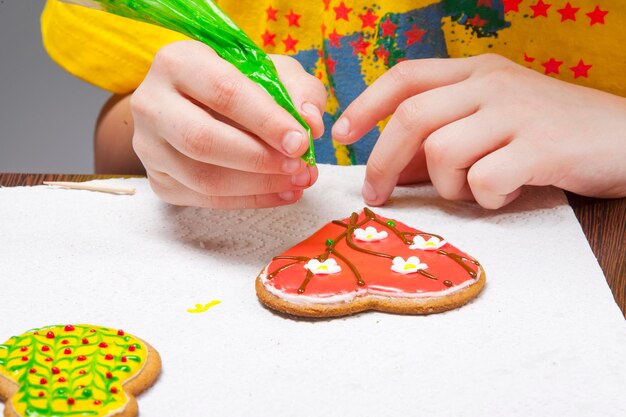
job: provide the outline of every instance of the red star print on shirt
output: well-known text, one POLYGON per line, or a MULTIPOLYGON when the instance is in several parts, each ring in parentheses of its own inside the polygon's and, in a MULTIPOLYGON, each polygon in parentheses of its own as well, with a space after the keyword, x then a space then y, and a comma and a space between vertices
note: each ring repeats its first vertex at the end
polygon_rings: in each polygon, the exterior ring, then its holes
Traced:
POLYGON ((531 17, 535 18, 540 16, 547 17, 547 10, 553 5, 551 4, 547 4, 542 1, 544 0, 539 0, 537 4, 529 6, 533 11, 533 16, 531 17))
POLYGON ((487 22, 486 20, 480 18, 480 17, 477 13, 472 19, 468 19, 467 22, 472 26, 476 27, 480 27, 484 26, 487 22))
POLYGON ((407 38, 407 46, 408 46, 420 41, 426 32, 425 30, 420 29, 414 24, 410 30, 404 32, 407 38))
POLYGON ((330 46, 332 46, 338 48, 340 47, 340 41, 342 36, 341 35, 337 33, 336 28, 335 28, 332 33, 331 32, 328 36, 330 46))
POLYGON ((528 56, 525 52, 524 54, 524 61, 531 63, 535 61, 535 58, 533 57, 528 56))
POLYGON ((337 62, 338 61, 333 60, 330 54, 328 54, 328 56, 326 60, 326 66, 328 73, 332 75, 333 74, 335 73, 335 69, 337 62))
POLYGON ((285 52, 289 52, 291 51, 296 52, 296 46, 298 42, 298 40, 297 39, 293 39, 289 34, 286 39, 282 40, 285 46, 285 52))
POLYGON ((563 61, 558 61, 553 58, 548 59, 550 60, 540 64, 545 68, 545 74, 547 75, 551 73, 558 74, 560 74, 559 69, 559 68, 563 63, 563 61))
POLYGON ((324 6, 324 10, 327 11, 329 10, 329 7, 331 0, 323 0, 324 6))
POLYGON ((572 5, 568 2, 567 2, 564 8, 558 9, 557 12, 561 14, 561 22, 568 20, 576 21, 576 16, 575 18, 576 13, 581 9, 570 6, 572 5))
POLYGON ((278 11, 277 9, 273 9, 271 5, 266 10, 267 16, 266 21, 271 21, 269 20, 277 21, 277 15, 278 11))
POLYGON ((290 9, 290 13, 284 16, 289 21, 288 25, 289 27, 294 26, 300 27, 299 22, 301 15, 297 14, 293 12, 293 9, 290 9))
POLYGON ((592 65, 588 65, 584 64, 583 60, 581 59, 577 65, 573 67, 568 68, 573 71, 575 79, 581 77, 588 78, 588 72, 592 67, 592 65))
POLYGON ((524 0, 503 0, 504 9, 504 13, 511 11, 519 12, 519 4, 524 0))
POLYGON ((386 64, 388 63, 388 59, 390 55, 389 51, 386 50, 383 45, 379 45, 381 46, 375 51, 376 56, 386 64))
POLYGON ((605 23, 604 19, 607 14, 609 13, 608 11, 604 11, 599 8, 599 6, 596 6, 594 10, 591 12, 586 14, 590 19, 590 26, 592 26, 597 23, 600 24, 604 25, 605 23))
POLYGON ((276 34, 272 34, 267 29, 263 35, 262 33, 263 45, 264 46, 269 46, 267 45, 276 46, 274 40, 276 36, 276 34))
POLYGON ((383 21, 380 25, 382 29, 382 37, 389 36, 395 36, 395 32, 397 28, 397 25, 392 22, 391 21, 389 17, 387 17, 386 21, 383 21))
POLYGON ((349 17, 348 13, 354 9, 350 8, 347 8, 343 1, 342 1, 338 7, 334 7, 335 15, 335 20, 339 20, 342 19, 348 21, 349 21, 349 17))
POLYGON ((369 9, 368 9, 366 14, 363 14, 358 16, 362 21, 362 25, 361 29, 367 28, 368 27, 372 28, 376 28, 376 21, 378 20, 378 16, 372 13, 373 12, 369 9))
POLYGON ((359 40, 350 42, 350 44, 353 48, 353 55, 357 55, 359 54, 366 55, 367 53, 367 49, 370 45, 370 43, 369 42, 365 42, 362 36, 359 36, 359 40))

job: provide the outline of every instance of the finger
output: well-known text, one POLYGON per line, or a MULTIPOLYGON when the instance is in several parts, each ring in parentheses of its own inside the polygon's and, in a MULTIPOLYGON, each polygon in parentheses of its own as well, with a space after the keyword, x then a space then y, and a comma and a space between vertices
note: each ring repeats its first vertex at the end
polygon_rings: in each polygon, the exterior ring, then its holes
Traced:
POLYGON ((166 139, 178 151, 192 159, 209 164, 222 166, 236 170, 269 174, 293 174, 303 171, 306 164, 299 158, 289 158, 252 135, 226 123, 216 119, 187 99, 176 94, 172 94, 172 98, 168 99, 169 106, 158 109, 159 114, 150 118, 155 121, 158 134, 166 139))
POLYGON ((321 81, 316 77, 306 72, 298 61, 288 56, 279 55, 270 56, 276 67, 281 81, 286 88, 294 104, 311 129, 314 138, 321 137, 324 131, 323 115, 325 110, 327 95, 326 89, 321 81))
POLYGON ((479 204, 485 208, 494 209, 500 208, 514 200, 519 194, 522 186, 526 184, 542 185, 533 180, 535 175, 550 166, 544 163, 541 156, 529 151, 526 144, 519 140, 515 140, 508 145, 493 152, 478 161, 468 170, 468 182, 474 197, 479 204))
POLYGON ((295 175, 265 174, 253 173, 202 163, 186 157, 170 147, 163 147, 163 154, 160 159, 161 164, 154 163, 152 168, 166 173, 179 182, 189 188, 202 194, 221 196, 242 196, 247 195, 276 193, 293 190, 301 190, 308 187, 312 184, 311 170, 307 168, 295 175))
POLYGON ((363 197, 368 204, 375 205, 381 205, 386 201, 399 179, 400 175, 419 150, 423 142, 432 132, 445 125, 454 121, 468 116, 476 111, 479 105, 479 97, 465 92, 466 86, 461 83, 428 91, 405 100, 398 108, 390 120, 373 149, 367 164, 365 181, 363 189, 363 197))
POLYGON ((373 128, 379 121, 384 119, 395 111, 399 105, 410 97, 432 89, 461 82, 469 77, 474 67, 473 61, 466 59, 425 59, 400 62, 380 77, 358 97, 351 103, 333 127, 332 134, 333 138, 341 143, 348 144, 355 142, 373 128))
POLYGON ((467 169, 484 156, 502 147, 509 143, 513 134, 513 128, 510 123, 503 122, 495 111, 481 110, 471 115, 441 127, 430 135, 425 142, 425 151, 429 176, 435 188, 443 198, 453 200, 465 200, 473 198, 467 179, 467 169))
POLYGON ((183 94, 189 96, 230 119, 240 124, 277 150, 288 156, 295 157, 302 155, 309 147, 309 139, 303 126, 259 86, 247 78, 232 65, 218 56, 211 48, 198 42, 186 41, 174 48, 169 45, 161 49, 155 58, 153 67, 184 68, 184 70, 169 71, 167 75, 177 90, 183 94), (165 61, 164 65, 159 63, 165 61))
POLYGON ((426 163, 426 158, 423 144, 402 172, 399 174, 398 185, 413 184, 430 180, 426 163))
POLYGON ((221 209, 264 208, 273 207, 291 204, 299 200, 302 196, 302 191, 288 191, 280 193, 242 196, 211 196, 199 193, 189 189, 165 174, 148 171, 148 178, 152 189, 161 199, 171 204, 182 206, 191 206, 221 209))

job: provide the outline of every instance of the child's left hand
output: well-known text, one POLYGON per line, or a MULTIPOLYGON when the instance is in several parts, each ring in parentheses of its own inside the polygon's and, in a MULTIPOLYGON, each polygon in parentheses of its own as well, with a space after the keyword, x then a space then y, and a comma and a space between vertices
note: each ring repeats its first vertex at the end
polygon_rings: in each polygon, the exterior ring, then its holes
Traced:
POLYGON ((369 205, 383 205, 397 184, 413 183, 430 179, 441 196, 448 199, 474 199, 486 208, 500 208, 515 199, 523 185, 552 185, 580 194, 601 197, 626 196, 626 99, 600 91, 575 85, 542 75, 497 55, 484 55, 463 59, 431 59, 408 61, 398 64, 382 76, 349 106, 333 128, 333 138, 343 143, 354 143, 388 115, 393 115, 380 137, 368 161, 363 196, 369 205))

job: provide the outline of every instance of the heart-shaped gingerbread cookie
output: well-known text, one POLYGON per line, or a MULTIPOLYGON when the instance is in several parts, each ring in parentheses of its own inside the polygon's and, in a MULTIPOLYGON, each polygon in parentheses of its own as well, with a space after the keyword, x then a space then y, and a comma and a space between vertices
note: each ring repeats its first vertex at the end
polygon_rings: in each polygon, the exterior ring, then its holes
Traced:
POLYGON ((485 285, 485 273, 478 261, 453 246, 438 235, 417 230, 399 222, 382 217, 365 208, 361 214, 353 213, 349 218, 328 223, 310 237, 272 260, 257 277, 256 284, 257 295, 263 304, 277 311, 298 316, 323 317, 341 316, 368 310, 374 310, 403 314, 427 314, 445 311, 461 306, 477 296, 485 285))

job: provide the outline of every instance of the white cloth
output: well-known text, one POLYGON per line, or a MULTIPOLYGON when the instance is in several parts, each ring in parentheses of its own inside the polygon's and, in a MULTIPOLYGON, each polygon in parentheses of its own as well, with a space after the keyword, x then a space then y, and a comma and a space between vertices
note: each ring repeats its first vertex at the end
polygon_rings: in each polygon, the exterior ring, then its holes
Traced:
POLYGON ((257 274, 273 256, 298 243, 330 220, 346 217, 363 207, 360 190, 364 167, 320 166, 320 179, 299 203, 284 208, 224 212, 205 209, 172 207, 157 200, 143 179, 103 181, 109 185, 137 186, 138 192, 132 197, 42 187, 0 188, 0 342, 31 328, 49 324, 88 323, 122 328, 150 342, 163 355, 163 373, 154 387, 139 397, 140 414, 145 417, 194 416, 230 417, 257 416, 333 417, 402 415, 419 416, 560 416, 626 416, 626 324, 563 192, 552 188, 531 188, 505 210, 487 211, 474 204, 440 200, 430 185, 397 189, 390 204, 374 211, 441 236, 479 260, 488 273, 484 292, 471 304, 444 314, 417 317, 372 313, 331 320, 293 320, 267 311, 257 300, 253 284, 257 274), (198 315, 186 310, 217 299, 222 303, 198 315))

